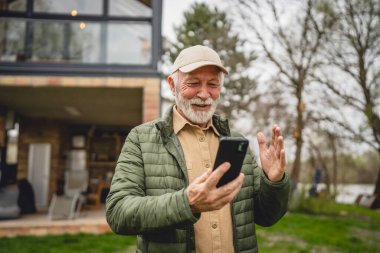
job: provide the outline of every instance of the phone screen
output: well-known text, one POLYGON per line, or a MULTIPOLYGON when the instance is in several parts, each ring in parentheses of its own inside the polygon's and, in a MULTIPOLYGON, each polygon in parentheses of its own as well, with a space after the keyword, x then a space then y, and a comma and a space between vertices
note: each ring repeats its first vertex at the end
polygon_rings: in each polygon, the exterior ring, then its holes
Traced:
POLYGON ((231 164, 231 168, 224 174, 218 183, 217 188, 231 181, 237 177, 240 173, 244 158, 246 154, 249 144, 248 140, 242 137, 221 137, 217 154, 214 165, 214 170, 220 165, 225 162, 229 162, 231 164))

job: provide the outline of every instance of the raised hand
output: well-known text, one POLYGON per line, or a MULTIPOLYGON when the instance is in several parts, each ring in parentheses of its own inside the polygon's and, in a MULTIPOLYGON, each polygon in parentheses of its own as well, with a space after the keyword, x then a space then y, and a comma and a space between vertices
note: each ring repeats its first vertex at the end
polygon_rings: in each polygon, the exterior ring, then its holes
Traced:
POLYGON ((281 134, 281 129, 277 125, 273 125, 271 143, 268 149, 266 145, 266 140, 262 132, 257 133, 257 138, 259 146, 259 150, 261 163, 263 169, 267 175, 270 181, 276 182, 280 181, 283 177, 285 171, 286 161, 285 156, 284 143, 283 138, 281 134))
POLYGON ((191 208, 193 213, 203 212, 217 210, 221 209, 225 205, 233 200, 233 199, 240 190, 242 186, 244 178, 244 174, 242 173, 234 180, 218 188, 216 186, 219 180, 223 175, 230 167, 229 163, 225 162, 218 167, 215 171, 209 170, 197 178, 190 184, 186 190, 189 202, 191 208))

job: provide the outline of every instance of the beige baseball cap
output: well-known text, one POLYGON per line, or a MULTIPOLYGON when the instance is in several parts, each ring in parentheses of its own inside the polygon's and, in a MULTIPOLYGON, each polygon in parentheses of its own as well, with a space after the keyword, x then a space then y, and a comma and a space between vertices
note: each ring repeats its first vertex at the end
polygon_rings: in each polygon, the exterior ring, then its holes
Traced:
POLYGON ((208 47, 200 45, 189 47, 182 50, 177 57, 173 65, 172 72, 173 73, 179 70, 184 73, 187 73, 204 66, 211 65, 217 66, 218 68, 226 74, 228 74, 228 70, 224 67, 218 54, 212 49, 208 47))

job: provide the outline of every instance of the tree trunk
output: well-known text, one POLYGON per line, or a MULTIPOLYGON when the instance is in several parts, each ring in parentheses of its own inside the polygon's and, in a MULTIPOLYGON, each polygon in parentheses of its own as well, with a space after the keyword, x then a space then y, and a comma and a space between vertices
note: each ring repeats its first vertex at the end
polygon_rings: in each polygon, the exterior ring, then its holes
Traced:
POLYGON ((293 135, 296 140, 296 152, 292 170, 290 178, 291 180, 291 190, 295 190, 299 181, 299 177, 301 168, 300 169, 301 161, 301 155, 303 143, 303 130, 304 126, 303 115, 305 108, 304 104, 302 100, 302 86, 303 88, 302 82, 298 82, 300 83, 297 83, 296 92, 298 100, 297 113, 297 124, 296 129, 293 133, 293 135))
POLYGON ((298 138, 296 136, 296 153, 290 178, 291 179, 292 189, 293 190, 295 189, 297 184, 299 180, 300 169, 301 159, 302 143, 302 139, 300 135, 298 138))
MULTIPOLYGON (((371 208, 376 209, 380 208, 380 168, 379 166, 377 178, 375 185, 374 193, 373 194, 377 196, 374 202, 371 207, 371 208)), ((377 149, 379 155, 380 157, 380 148, 377 149)))
POLYGON ((336 137, 332 134, 328 134, 328 136, 331 142, 333 159, 332 171, 333 191, 332 195, 333 199, 335 199, 337 195, 337 179, 338 161, 337 156, 336 141, 336 137))
POLYGON ((376 194, 380 195, 380 167, 379 167, 377 179, 375 185, 374 195, 375 194, 376 194))
MULTIPOLYGON (((379 209, 380 207, 380 168, 379 166, 378 172, 377 181, 376 179, 374 194, 375 195, 377 196, 374 202, 371 207, 371 208, 375 209, 379 209)), ((380 155, 380 152, 379 153, 380 155)))
POLYGON ((327 166, 326 161, 325 163, 322 159, 321 164, 322 162, 322 167, 324 174, 324 182, 326 185, 326 192, 327 196, 331 197, 330 196, 331 190, 330 191, 331 182, 330 177, 329 170, 327 166))

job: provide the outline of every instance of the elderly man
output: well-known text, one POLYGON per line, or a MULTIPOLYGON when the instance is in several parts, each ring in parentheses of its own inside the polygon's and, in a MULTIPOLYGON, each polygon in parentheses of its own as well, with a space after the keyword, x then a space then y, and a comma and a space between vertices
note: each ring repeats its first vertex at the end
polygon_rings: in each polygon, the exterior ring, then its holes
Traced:
POLYGON ((198 45, 182 50, 174 63, 172 74, 167 79, 175 99, 175 104, 162 119, 140 125, 131 130, 122 149, 106 204, 106 219, 115 233, 129 235, 137 234, 137 252, 163 252, 168 253, 195 252, 200 253, 223 252, 258 252, 254 223, 264 226, 274 225, 286 212, 289 187, 288 176, 285 170, 285 155, 280 127, 273 126, 271 144, 268 149, 263 133, 257 133, 261 162, 263 170, 259 167, 250 150, 246 153, 242 168, 242 173, 234 180, 220 187, 216 187, 219 180, 230 167, 230 163, 224 163, 213 171, 212 169, 221 136, 242 136, 230 130, 226 121, 214 114, 217 106, 224 77, 228 73, 216 52, 208 47, 198 45))

